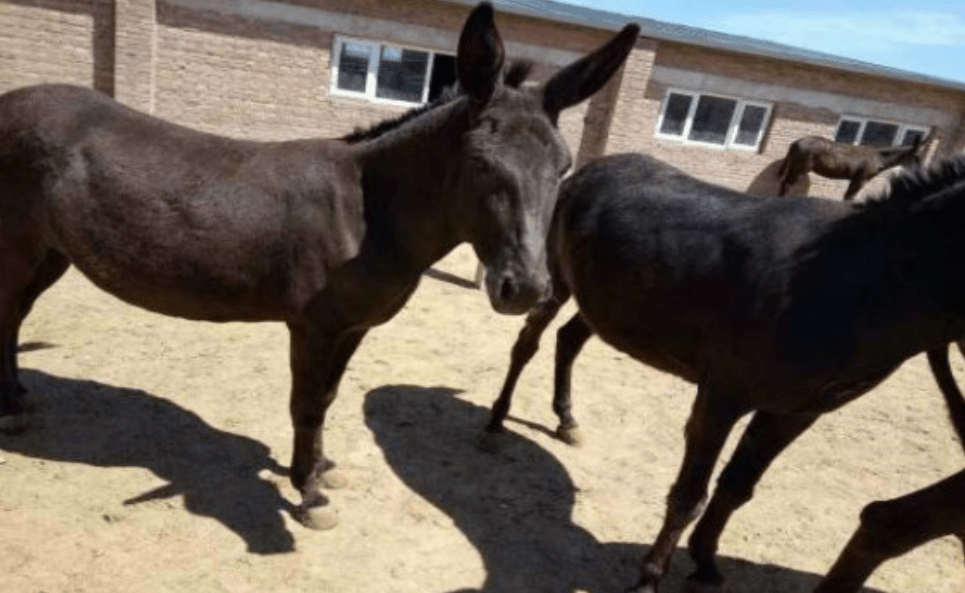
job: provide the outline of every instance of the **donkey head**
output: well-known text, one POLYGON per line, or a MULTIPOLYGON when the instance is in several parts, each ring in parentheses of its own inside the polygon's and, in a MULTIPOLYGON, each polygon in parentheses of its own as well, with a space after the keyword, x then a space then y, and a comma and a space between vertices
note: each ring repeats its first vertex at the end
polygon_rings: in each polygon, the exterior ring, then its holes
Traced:
POLYGON ((916 136, 912 143, 900 153, 900 159, 897 164, 906 168, 919 168, 922 164, 927 145, 931 142, 934 134, 933 128, 925 137, 916 136))
POLYGON ((591 96, 619 69, 639 35, 639 26, 629 25, 605 46, 558 72, 543 87, 517 89, 503 82, 504 47, 494 23, 492 6, 483 2, 472 12, 461 34, 457 55, 457 71, 460 86, 468 97, 469 129, 463 136, 456 184, 458 197, 453 203, 452 220, 463 239, 468 240, 487 269, 485 284, 493 309, 504 314, 521 314, 533 306, 544 290, 546 281, 545 242, 560 180, 571 164, 570 153, 556 127, 559 111, 591 96))

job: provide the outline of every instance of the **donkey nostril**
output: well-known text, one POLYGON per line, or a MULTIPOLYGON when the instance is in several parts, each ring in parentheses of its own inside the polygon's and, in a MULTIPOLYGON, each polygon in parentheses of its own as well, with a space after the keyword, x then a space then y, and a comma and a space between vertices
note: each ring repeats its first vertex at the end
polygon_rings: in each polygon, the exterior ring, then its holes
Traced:
POLYGON ((505 303, 512 300, 515 296, 517 292, 517 287, 515 282, 512 278, 504 277, 500 286, 499 295, 500 301, 505 303))

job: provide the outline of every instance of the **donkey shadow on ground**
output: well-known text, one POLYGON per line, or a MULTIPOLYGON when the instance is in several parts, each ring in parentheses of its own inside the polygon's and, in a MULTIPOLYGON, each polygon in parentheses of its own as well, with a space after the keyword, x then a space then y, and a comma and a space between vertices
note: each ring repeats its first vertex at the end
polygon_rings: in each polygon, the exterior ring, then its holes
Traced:
MULTIPOLYGON (((476 445, 476 437, 488 418, 488 410, 456 397, 459 392, 446 387, 382 386, 367 394, 364 407, 366 423, 394 472, 414 491, 448 515, 478 551, 484 563, 486 578, 480 589, 468 587, 450 593, 516 593, 523 591, 546 593, 608 593, 626 590, 638 576, 637 565, 649 546, 601 541, 572 520, 577 491, 564 466, 549 452, 530 440, 507 430, 498 453, 483 453, 476 445)), ((811 593, 822 576, 784 567, 754 563, 722 556, 719 563, 727 578, 727 593, 811 593)), ((693 569, 685 550, 678 550, 662 591, 685 591, 685 576, 693 569)), ((866 588, 865 593, 879 593, 866 588)))
MULTIPOLYGON (((32 370, 21 370, 21 378, 28 389, 28 406, 33 409, 27 429, 19 434, 0 434, 0 449, 39 459, 85 464, 100 467, 137 467, 147 469, 166 482, 164 486, 138 495, 122 503, 128 505, 180 496, 191 513, 215 519, 243 539, 252 554, 271 554, 294 551, 294 540, 284 523, 282 512, 291 512, 292 504, 283 498, 276 485, 258 475, 263 469, 282 475, 288 472, 271 458, 268 447, 257 441, 211 427, 195 414, 168 401, 140 390, 121 388, 90 381, 67 379, 32 370)), ((38 476, 38 488, 55 488, 55 484, 42 484, 38 476)))

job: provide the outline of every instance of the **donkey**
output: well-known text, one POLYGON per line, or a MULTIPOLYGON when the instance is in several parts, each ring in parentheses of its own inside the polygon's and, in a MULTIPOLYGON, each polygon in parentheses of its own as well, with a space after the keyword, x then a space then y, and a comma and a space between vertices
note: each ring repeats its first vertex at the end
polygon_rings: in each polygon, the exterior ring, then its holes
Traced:
POLYGON ((697 394, 686 430, 686 453, 668 498, 667 515, 654 545, 642 562, 642 577, 633 592, 655 592, 683 530, 700 516, 688 546, 697 567, 691 579, 701 585, 719 585, 723 580, 715 561, 719 538, 731 514, 752 498, 754 487, 772 461, 823 413, 836 409, 872 389, 910 357, 925 350, 939 348, 965 334, 965 281, 958 272, 965 248, 965 157, 953 158, 934 171, 909 174, 892 180, 888 197, 861 204, 802 197, 762 199, 699 181, 647 155, 625 154, 599 159, 564 181, 546 242, 552 292, 531 311, 513 349, 509 371, 486 430, 500 432, 520 373, 536 351, 541 334, 571 294, 580 309, 558 332, 553 406, 560 419, 559 434, 571 440, 577 425, 571 413, 570 376, 573 361, 592 334, 646 364, 697 384, 697 394), (705 506, 710 478, 724 442, 738 419, 751 412, 752 418, 709 503, 705 506))
POLYGON ((779 196, 786 196, 789 190, 801 177, 811 171, 830 179, 847 179, 851 181, 842 199, 851 201, 865 183, 883 171, 895 166, 916 167, 920 165, 922 149, 931 139, 932 131, 927 138, 916 137, 912 145, 906 147, 886 148, 878 148, 838 143, 819 136, 809 136, 801 138, 791 144, 779 171, 781 181, 779 196))
POLYGON ((503 84, 504 49, 490 3, 481 3, 469 14, 457 46, 457 75, 463 95, 400 119, 371 138, 363 134, 354 142, 314 139, 280 142, 241 141, 193 131, 134 111, 88 89, 61 85, 29 87, 0 96, 0 397, 0 417, 9 425, 25 410, 17 379, 17 333, 34 300, 73 264, 97 286, 131 304, 165 315, 208 321, 283 321, 290 328, 291 416, 295 434, 290 479, 303 498, 295 514, 308 528, 334 527, 336 518, 319 486, 336 482, 327 472, 334 464, 323 455, 322 428, 346 365, 368 330, 394 317, 416 288, 423 271, 460 243, 469 241, 487 268, 486 286, 492 307, 500 313, 519 314, 528 310, 545 290, 544 242, 560 179, 572 160, 556 125, 560 111, 589 97, 620 67, 638 38, 639 26, 629 24, 607 44, 563 69, 538 88, 514 88, 503 84))
MULTIPOLYGON (((873 502, 862 511, 860 525, 826 576, 815 590, 815 593, 857 593, 870 575, 883 563, 937 538, 952 535, 956 536, 965 544, 965 469, 935 484, 893 500, 873 502)), ((948 349, 944 347, 928 351, 928 359, 948 405, 951 420, 960 441, 965 445, 965 403, 952 375, 948 360, 948 349)))

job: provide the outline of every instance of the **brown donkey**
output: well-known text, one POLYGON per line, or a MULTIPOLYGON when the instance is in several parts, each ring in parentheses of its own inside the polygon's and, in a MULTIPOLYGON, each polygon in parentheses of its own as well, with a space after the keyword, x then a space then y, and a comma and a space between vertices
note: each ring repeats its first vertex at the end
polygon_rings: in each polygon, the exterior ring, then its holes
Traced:
POLYGON ((924 140, 920 137, 916 137, 912 145, 906 147, 878 148, 834 142, 823 137, 811 136, 800 138, 791 144, 779 171, 781 181, 779 196, 785 196, 791 187, 804 175, 812 171, 824 177, 834 179, 847 179, 851 181, 842 199, 851 201, 865 183, 886 169, 900 165, 907 167, 920 165, 922 150, 931 139, 931 133, 924 140))
POLYGON ((380 127, 377 134, 353 135, 354 142, 315 139, 284 142, 241 141, 193 131, 134 111, 86 88, 56 85, 25 88, 0 96, 0 355, 0 420, 9 425, 24 411, 16 358, 18 331, 34 300, 73 264, 97 286, 127 302, 161 314, 207 321, 283 321, 289 326, 292 382, 289 405, 295 434, 290 479, 303 498, 298 515, 309 526, 324 528, 336 523, 319 488, 332 464, 323 454, 322 427, 345 367, 369 328, 391 319, 414 291, 424 270, 460 243, 469 241, 487 268, 486 286, 493 309, 510 315, 526 312, 543 292, 545 284, 544 241, 560 178, 570 165, 570 155, 555 125, 560 111, 589 97, 620 67, 638 37, 639 27, 631 24, 600 49, 565 68, 539 88, 513 88, 503 82, 504 50, 490 4, 482 3, 470 14, 459 39, 456 64, 461 95, 380 127))
MULTIPOLYGON (((676 480, 670 491, 663 526, 641 566, 642 576, 633 593, 655 593, 679 540, 690 523, 698 520, 687 545, 697 568, 691 579, 702 585, 719 585, 724 580, 715 562, 719 539, 733 513, 752 499, 755 486, 773 461, 820 417, 871 390, 914 354, 944 346, 965 334, 965 283, 958 272, 965 253, 965 156, 954 157, 933 171, 908 174, 892 180, 888 197, 859 204, 804 197, 760 198, 701 182, 647 155, 627 154, 603 158, 582 168, 563 183, 546 244, 553 291, 532 310, 512 350, 510 367, 487 430, 501 431, 519 375, 537 350, 541 334, 572 294, 579 310, 558 332, 553 407, 560 420, 558 434, 571 440, 577 424, 571 412, 570 381, 572 365, 585 343, 594 334, 637 360, 696 384, 696 396, 685 432, 685 454, 676 480), (725 441, 740 417, 754 414, 708 502, 709 482, 725 441)), ((948 504, 930 525, 931 531, 906 531, 926 539, 941 529, 961 530, 961 523, 941 522, 959 512, 948 504)), ((930 501, 950 501, 965 477, 960 475, 922 495, 930 501)), ((895 511, 896 522, 909 515, 895 511)))

